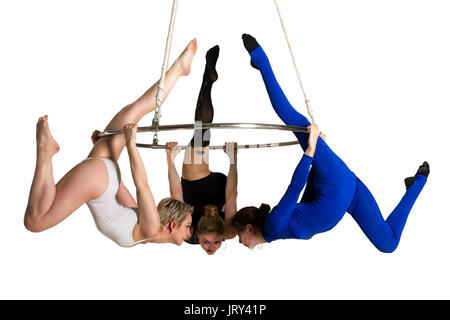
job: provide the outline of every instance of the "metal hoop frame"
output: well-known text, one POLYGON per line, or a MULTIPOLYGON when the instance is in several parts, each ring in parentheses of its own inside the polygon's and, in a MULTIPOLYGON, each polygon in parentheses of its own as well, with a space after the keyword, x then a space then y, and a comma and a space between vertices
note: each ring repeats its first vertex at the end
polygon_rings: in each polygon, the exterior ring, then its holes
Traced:
MULTIPOLYGON (((204 123, 200 125, 196 124, 184 124, 157 126, 138 127, 137 132, 151 132, 170 131, 181 130, 204 129, 247 129, 270 130, 275 130, 296 132, 309 133, 309 128, 305 127, 272 124, 250 123, 216 123, 208 124, 204 123)), ((238 149, 268 148, 273 147, 289 146, 298 144, 298 141, 289 141, 287 142, 280 142, 261 144, 254 144, 238 145, 238 149)), ((148 144, 137 143, 136 147, 155 149, 167 149, 167 145, 161 145, 156 143, 148 144)), ((98 134, 98 138, 124 133, 122 129, 118 130, 110 130, 98 134)), ((224 146, 209 146, 209 150, 221 150, 224 146)), ((190 146, 183 146, 182 149, 188 148, 190 146)))

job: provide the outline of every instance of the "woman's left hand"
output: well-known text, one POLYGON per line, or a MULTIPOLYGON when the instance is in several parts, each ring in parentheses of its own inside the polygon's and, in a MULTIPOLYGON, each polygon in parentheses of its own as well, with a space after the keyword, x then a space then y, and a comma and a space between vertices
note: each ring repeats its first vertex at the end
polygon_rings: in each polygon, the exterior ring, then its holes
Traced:
POLYGON ((306 155, 313 157, 315 152, 318 139, 321 133, 317 126, 315 125, 311 125, 307 128, 310 130, 308 140, 308 146, 305 152, 306 155))
POLYGON ((131 123, 124 125, 123 131, 126 141, 126 145, 129 146, 135 145, 136 143, 136 139, 137 125, 132 123, 131 123))
POLYGON ((224 144, 223 149, 223 150, 227 155, 230 159, 230 162, 234 162, 234 161, 237 157, 238 147, 236 142, 228 142, 224 144))

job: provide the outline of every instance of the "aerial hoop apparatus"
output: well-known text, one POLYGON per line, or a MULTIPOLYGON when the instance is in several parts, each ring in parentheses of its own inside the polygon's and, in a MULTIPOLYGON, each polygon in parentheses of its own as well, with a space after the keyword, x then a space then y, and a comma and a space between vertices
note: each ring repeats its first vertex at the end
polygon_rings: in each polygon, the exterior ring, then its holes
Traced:
MULTIPOLYGON (((137 132, 156 132, 165 131, 186 130, 219 129, 237 129, 270 130, 288 131, 295 132, 309 133, 309 128, 307 127, 292 126, 272 124, 248 123, 214 123, 208 124, 204 123, 200 123, 200 125, 195 124, 160 125, 157 127, 153 126, 147 127, 138 127, 137 132)), ((269 148, 274 147, 289 146, 298 144, 298 141, 288 141, 286 142, 278 142, 259 144, 252 144, 238 145, 238 149, 269 148)), ((153 142, 152 144, 135 143, 137 147, 155 149, 167 149, 167 145, 162 145, 153 142)), ((98 134, 98 138, 118 134, 122 134, 124 130, 110 130, 98 134)), ((223 146, 221 145, 207 147, 211 150, 222 150, 223 146)), ((191 146, 182 146, 181 149, 185 149, 191 146)))
MULTIPOLYGON (((137 132, 154 132, 153 143, 147 144, 137 143, 136 146, 138 147, 154 149, 167 149, 167 146, 159 144, 158 132, 163 131, 198 129, 252 129, 275 130, 298 132, 309 133, 309 128, 293 126, 271 124, 249 123, 211 123, 213 124, 203 123, 200 126, 196 124, 160 125, 161 113, 161 107, 164 97, 164 83, 171 49, 173 33, 178 5, 178 0, 173 0, 171 15, 166 43, 164 59, 162 66, 161 75, 156 96, 156 106, 152 126, 148 127, 138 127, 137 132)), ((306 95, 295 60, 285 26, 277 0, 274 1, 285 36, 291 55, 300 85, 305 99, 305 103, 313 124, 315 123, 310 102, 306 95)), ((285 142, 279 142, 260 144, 252 144, 238 145, 238 149, 265 148, 295 145, 298 144, 298 141, 289 141, 285 142)), ((122 134, 123 130, 110 130, 98 134, 98 138, 116 134, 122 134)), ((224 146, 209 146, 209 150, 221 150, 224 146)), ((182 149, 188 148, 190 146, 183 146, 182 149)))

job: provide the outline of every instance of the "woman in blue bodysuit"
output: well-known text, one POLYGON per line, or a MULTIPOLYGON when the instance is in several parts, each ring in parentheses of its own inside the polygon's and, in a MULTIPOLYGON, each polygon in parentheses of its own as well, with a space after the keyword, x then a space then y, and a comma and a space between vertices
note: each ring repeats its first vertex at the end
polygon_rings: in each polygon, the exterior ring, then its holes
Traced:
POLYGON ((319 135, 318 129, 292 107, 277 82, 265 53, 254 38, 249 35, 243 34, 244 45, 251 56, 251 65, 260 71, 274 110, 286 125, 310 127, 311 133, 294 133, 305 152, 295 171, 291 182, 285 194, 278 204, 270 212, 270 206, 263 204, 260 208, 247 207, 238 211, 233 218, 232 222, 238 233, 240 242, 251 248, 258 244, 280 239, 310 239, 313 235, 330 230, 339 222, 345 213, 349 212, 375 247, 383 252, 393 252, 397 247, 410 210, 425 184, 429 173, 429 167, 427 162, 420 166, 415 176, 405 179, 406 193, 389 217, 385 221, 374 198, 368 189, 335 153, 329 147, 319 135), (300 203, 296 203, 304 186, 305 190, 300 203))

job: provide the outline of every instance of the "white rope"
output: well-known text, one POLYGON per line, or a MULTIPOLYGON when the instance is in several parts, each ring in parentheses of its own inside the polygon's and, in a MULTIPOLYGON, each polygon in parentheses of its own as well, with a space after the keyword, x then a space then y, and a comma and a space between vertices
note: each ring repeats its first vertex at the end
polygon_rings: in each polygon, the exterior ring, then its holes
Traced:
POLYGON ((291 45, 288 36, 287 31, 281 12, 279 5, 277 0, 274 0, 275 5, 277 9, 278 15, 284 32, 285 36, 289 49, 292 59, 297 75, 298 80, 304 96, 305 102, 307 109, 307 111, 311 118, 311 122, 315 125, 315 121, 313 115, 313 111, 311 106, 311 102, 308 98, 301 79, 300 73, 298 69, 291 45))
POLYGON ((166 42, 166 46, 163 64, 161 74, 160 80, 156 97, 156 106, 155 115, 157 118, 158 123, 161 116, 160 108, 162 104, 164 97, 164 86, 167 69, 171 48, 172 43, 172 39, 177 10, 178 4, 178 0, 174 0, 173 3, 171 16, 168 33, 166 42))
MULTIPOLYGON (((175 23, 176 15, 178 4, 178 0, 173 0, 171 16, 168 33, 166 41, 166 45, 163 64, 162 67, 161 75, 156 96, 156 106, 155 113, 153 121, 153 125, 158 128, 161 115, 161 106, 165 95, 164 90, 165 79, 166 75, 169 58, 171 49, 173 32, 175 23)), ((158 143, 158 131, 156 131, 154 135, 153 141, 154 145, 158 143)))

